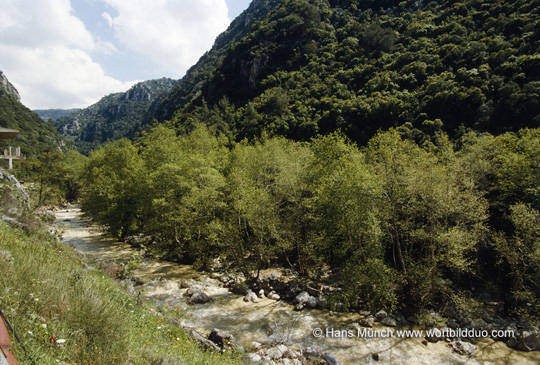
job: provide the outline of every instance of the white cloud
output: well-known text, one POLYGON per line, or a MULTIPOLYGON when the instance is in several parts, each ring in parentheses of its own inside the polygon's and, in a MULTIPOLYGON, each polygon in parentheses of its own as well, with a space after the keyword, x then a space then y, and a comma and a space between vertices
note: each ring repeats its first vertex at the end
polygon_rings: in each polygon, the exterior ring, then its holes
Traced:
POLYGON ((95 39, 87 29, 82 21, 73 15, 70 0, 2 0, 2 10, 0 14, 0 68, 19 91, 24 104, 33 109, 83 107, 90 105, 109 93, 127 89, 131 83, 124 83, 107 76, 99 64, 93 61, 90 52, 114 52, 115 48, 111 43, 95 39))
POLYGON ((0 68, 19 91, 24 104, 32 109, 86 107, 109 93, 126 90, 134 82, 122 82, 107 74, 97 60, 107 63, 108 70, 125 78, 140 79, 146 76, 129 75, 135 71, 153 71, 146 74, 179 78, 212 46, 216 36, 226 29, 229 23, 226 0, 91 0, 91 6, 82 9, 98 10, 97 17, 101 15, 102 25, 111 29, 109 33, 93 27, 94 34, 86 27, 98 25, 93 14, 80 13, 77 18, 71 4, 81 0, 0 0, 0 68), (105 37, 110 37, 115 39, 99 39, 97 32, 105 37))
POLYGON ((21 95, 22 102, 30 108, 35 109, 83 107, 91 105, 107 94, 128 89, 134 82, 124 83, 106 75, 100 66, 92 60, 88 54, 83 51, 60 45, 36 49, 17 47, 7 47, 0 45, 0 51, 3 61, 6 61, 5 73, 8 78, 16 87, 21 95))
POLYGON ((114 29, 115 36, 120 44, 127 49, 138 53, 150 59, 164 70, 175 72, 174 77, 181 77, 213 44, 217 36, 226 29, 230 22, 228 18, 228 10, 225 0, 102 0, 117 11, 118 15, 113 17, 108 13, 102 15, 114 29))

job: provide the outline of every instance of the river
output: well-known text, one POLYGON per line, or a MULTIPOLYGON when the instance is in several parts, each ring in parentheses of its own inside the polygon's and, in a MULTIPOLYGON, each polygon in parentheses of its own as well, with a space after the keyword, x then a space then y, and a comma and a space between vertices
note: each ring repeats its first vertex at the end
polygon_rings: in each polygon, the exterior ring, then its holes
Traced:
MULTIPOLYGON (((399 364, 540 364, 540 353, 516 351, 508 347, 504 343, 487 338, 475 343, 478 349, 472 358, 453 352, 445 342, 422 344, 423 338, 400 337, 388 335, 395 330, 377 325, 371 330, 359 328, 355 325, 361 317, 358 313, 333 315, 326 311, 313 309, 296 312, 291 304, 264 298, 257 303, 245 303, 242 296, 230 293, 219 281, 195 270, 191 266, 144 258, 132 274, 140 284, 134 287, 141 295, 158 304, 172 308, 182 308, 186 315, 182 318, 183 324, 193 327, 206 335, 215 327, 232 333, 243 347, 249 348, 251 342, 268 343, 275 339, 287 341, 292 348, 318 347, 335 355, 342 364, 374 363, 399 364), (184 293, 187 289, 181 288, 180 282, 192 279, 197 281, 214 300, 204 304, 188 305, 184 293), (379 361, 373 360, 373 354, 378 354, 379 361)), ((138 252, 130 246, 116 241, 103 235, 100 229, 85 218, 77 207, 56 211, 57 224, 63 226, 64 231, 62 240, 96 261, 127 260, 138 252)))

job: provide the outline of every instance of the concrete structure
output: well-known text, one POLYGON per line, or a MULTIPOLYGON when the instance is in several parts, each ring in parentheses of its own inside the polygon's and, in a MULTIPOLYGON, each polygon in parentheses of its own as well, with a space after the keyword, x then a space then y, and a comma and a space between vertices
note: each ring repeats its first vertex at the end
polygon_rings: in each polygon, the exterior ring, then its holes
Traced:
MULTIPOLYGON (((10 146, 3 151, 4 152, 0 151, 0 159, 7 159, 10 171, 13 167, 13 160, 25 160, 27 156, 21 155, 21 151, 20 147, 14 148, 10 146)), ((0 128, 0 139, 13 139, 19 132, 18 130, 8 129, 4 128, 0 128)))

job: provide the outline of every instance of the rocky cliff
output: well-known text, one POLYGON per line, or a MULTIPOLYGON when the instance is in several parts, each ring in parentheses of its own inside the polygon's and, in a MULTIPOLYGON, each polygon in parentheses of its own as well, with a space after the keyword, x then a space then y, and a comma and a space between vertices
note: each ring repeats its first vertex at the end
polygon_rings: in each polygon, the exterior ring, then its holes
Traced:
POLYGON ((20 97, 19 93, 16 88, 12 85, 2 71, 0 71, 0 87, 4 90, 5 90, 8 95, 17 101, 20 102, 20 97))
POLYGON ((160 102, 167 93, 171 91, 177 81, 166 78, 141 82, 135 85, 126 92, 111 94, 102 98, 99 102, 84 109, 75 112, 68 116, 58 118, 54 123, 58 131, 67 138, 73 140, 80 151, 85 154, 100 144, 125 137, 131 138, 150 121, 156 104, 160 102))

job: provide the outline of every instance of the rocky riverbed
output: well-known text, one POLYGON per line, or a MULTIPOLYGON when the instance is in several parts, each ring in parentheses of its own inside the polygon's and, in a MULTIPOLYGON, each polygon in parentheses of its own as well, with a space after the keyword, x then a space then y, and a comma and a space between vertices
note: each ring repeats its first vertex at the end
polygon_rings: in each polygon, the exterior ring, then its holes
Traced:
MULTIPOLYGON (((504 323, 460 317, 458 313, 448 313, 450 318, 442 332, 426 336, 425 332, 397 332, 408 330, 421 331, 414 324, 414 318, 405 318, 401 314, 373 313, 341 313, 320 308, 325 304, 324 293, 332 288, 315 287, 295 279, 290 273, 277 270, 266 272, 260 281, 249 287, 242 284, 241 277, 228 273, 203 274, 188 266, 142 257, 129 245, 117 242, 103 235, 100 229, 82 216, 77 207, 56 211, 56 222, 63 230, 63 241, 87 256, 97 265, 114 270, 135 257, 141 263, 129 273, 133 279, 123 283, 135 295, 141 295, 165 307, 179 310, 184 314, 180 319, 181 324, 193 328, 205 338, 209 337, 223 346, 242 347, 249 353, 247 357, 256 362, 298 364, 309 358, 324 364, 383 363, 414 364, 506 363, 535 364, 540 362, 540 351, 526 352, 509 347, 504 341, 495 341, 480 334, 479 338, 468 340, 463 336, 450 336, 448 331, 468 328, 482 330, 513 329, 504 323), (469 319, 469 327, 463 327, 469 319), (212 335, 214 329, 219 330, 212 335)), ((513 347, 540 346, 538 335, 516 332, 517 337, 511 339, 513 347)), ((440 314, 434 314, 434 320, 438 320, 440 314)))

